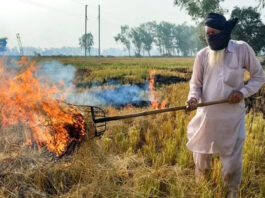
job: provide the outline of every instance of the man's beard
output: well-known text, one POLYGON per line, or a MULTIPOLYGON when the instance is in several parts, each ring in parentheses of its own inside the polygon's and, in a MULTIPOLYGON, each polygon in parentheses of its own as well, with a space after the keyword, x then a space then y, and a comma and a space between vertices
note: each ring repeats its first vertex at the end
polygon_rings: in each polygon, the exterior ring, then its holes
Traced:
POLYGON ((210 66, 212 67, 219 66, 222 62, 224 59, 225 53, 225 49, 214 51, 216 50, 213 50, 209 49, 208 61, 210 66))

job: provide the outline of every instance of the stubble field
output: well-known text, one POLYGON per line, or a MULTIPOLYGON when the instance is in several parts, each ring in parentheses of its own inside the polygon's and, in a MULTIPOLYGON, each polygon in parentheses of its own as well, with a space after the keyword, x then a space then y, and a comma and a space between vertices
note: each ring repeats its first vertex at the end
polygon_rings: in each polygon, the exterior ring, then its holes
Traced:
MULTIPOLYGON (((86 113, 88 136, 72 154, 61 159, 54 160, 47 155, 41 154, 35 149, 29 149, 23 145, 23 137, 20 132, 22 126, 13 127, 0 133, 0 196, 5 197, 148 197, 158 197, 209 198, 213 197, 220 198, 225 196, 226 190, 223 185, 221 175, 221 165, 217 156, 214 157, 213 166, 205 181, 196 184, 194 177, 194 166, 191 152, 186 147, 186 126, 196 112, 186 113, 182 111, 167 113, 111 122, 107 124, 107 130, 101 138, 93 137, 94 129, 91 123, 91 115, 86 113)), ((58 61, 65 65, 70 64, 76 68, 74 83, 79 92, 89 89, 95 85, 103 87, 114 81, 116 85, 138 85, 150 82, 150 73, 152 72, 155 82, 155 97, 157 102, 166 101, 169 107, 184 105, 186 100, 189 89, 188 82, 191 76, 194 58, 98 58, 63 57, 51 58, 37 58, 37 61, 58 61)), ((244 198, 250 198, 254 197, 261 198, 265 197, 265 123, 262 113, 256 109, 249 112, 246 117, 246 128, 247 136, 243 153, 243 177, 238 196, 244 198)), ((153 109, 152 105, 134 105, 110 106, 106 105, 102 106, 108 115, 119 115, 153 109)), ((85 108, 79 107, 81 111, 86 112, 85 108)), ((261 102, 258 106, 265 104, 261 102)))

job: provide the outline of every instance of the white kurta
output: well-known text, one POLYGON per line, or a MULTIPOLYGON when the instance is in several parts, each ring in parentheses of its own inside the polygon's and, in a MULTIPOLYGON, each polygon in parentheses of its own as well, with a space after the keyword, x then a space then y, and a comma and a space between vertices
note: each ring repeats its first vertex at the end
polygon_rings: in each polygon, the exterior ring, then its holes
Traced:
MULTIPOLYGON (((245 97, 249 97, 258 91, 260 87, 264 84, 265 80, 264 72, 260 64, 257 59, 253 50, 246 42, 230 40, 227 48, 225 51, 225 57, 223 62, 218 66, 210 67, 208 64, 208 59, 209 47, 202 49, 196 56, 193 68, 193 72, 190 84, 190 91, 187 99, 194 97, 203 102, 225 99, 230 95, 233 90, 241 91, 245 97), (249 70, 251 78, 247 85, 244 85, 244 71, 249 70)), ((230 155, 238 138, 245 138, 245 105, 243 100, 237 104, 221 104, 205 107, 198 108, 195 117, 189 122, 187 130, 188 140, 187 147, 193 152, 209 154, 216 153, 220 153, 226 155, 230 155)))

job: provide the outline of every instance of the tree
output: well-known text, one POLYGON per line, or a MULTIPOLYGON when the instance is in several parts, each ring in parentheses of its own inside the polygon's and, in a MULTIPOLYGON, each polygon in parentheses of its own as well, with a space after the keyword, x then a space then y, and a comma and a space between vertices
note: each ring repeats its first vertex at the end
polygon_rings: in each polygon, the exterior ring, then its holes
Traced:
MULTIPOLYGON (((165 56, 178 55, 189 56, 194 55, 197 51, 203 47, 202 43, 201 43, 196 31, 198 29, 194 26, 189 26, 184 23, 184 24, 176 26, 175 24, 170 23, 166 22, 162 22, 158 24, 155 21, 144 23, 136 27, 130 29, 130 34, 127 33, 129 38, 127 40, 131 41, 134 47, 136 56, 141 56, 146 50, 150 57, 150 52, 153 47, 153 43, 157 46, 159 50, 161 55, 165 56)), ((116 41, 125 41, 122 43, 126 44, 124 37, 122 35, 130 28, 127 26, 122 26, 122 30, 120 34, 118 34, 115 38, 116 41)))
POLYGON ((121 32, 116 36, 114 38, 116 42, 122 42, 120 43, 124 44, 128 51, 130 57, 131 44, 130 37, 130 29, 128 25, 124 25, 126 26, 121 26, 121 32))
POLYGON ((261 14, 256 11, 256 9, 252 7, 244 8, 241 9, 237 7, 235 7, 231 14, 231 17, 236 17, 240 20, 238 20, 238 24, 236 25, 232 34, 232 38, 237 40, 241 40, 245 41, 251 45, 256 53, 260 52, 265 46, 265 36, 264 38, 265 32, 265 26, 261 20, 260 15, 261 14))
POLYGON ((161 56, 163 53, 164 48, 163 47, 163 43, 160 29, 162 28, 155 22, 153 22, 154 34, 154 42, 158 48, 161 56))
POLYGON ((194 20, 198 22, 206 17, 208 13, 212 12, 221 13, 225 12, 225 10, 221 8, 220 3, 224 1, 225 0, 200 0, 196 1, 192 0, 174 0, 175 5, 176 5, 182 8, 182 9, 184 8, 192 18, 194 20))
POLYGON ((208 45, 206 40, 205 33, 205 26, 204 22, 200 22, 197 26, 196 31, 197 29, 197 34, 199 38, 201 43, 203 46, 207 46, 208 45))
POLYGON ((191 55, 195 53, 202 47, 197 34, 196 33, 196 27, 192 26, 189 26, 184 23, 183 24, 176 26, 174 30, 174 35, 176 44, 176 48, 178 52, 182 52, 182 54, 183 56, 187 56, 191 55))
POLYGON ((174 44, 174 35, 173 37, 174 29, 175 25, 167 22, 161 22, 161 23, 157 25, 156 31, 156 35, 155 42, 156 44, 159 48, 161 54, 164 55, 172 55, 173 52, 175 47, 174 44))
POLYGON ((155 33, 155 29, 154 22, 147 22, 149 23, 142 24, 140 25, 139 30, 141 34, 141 37, 143 45, 143 49, 147 51, 149 56, 150 56, 150 52, 152 48, 152 45, 154 41, 155 33))
MULTIPOLYGON (((221 13, 221 14, 227 12, 227 10, 223 9, 220 5, 221 2, 224 2, 224 0, 200 0, 196 1, 192 0, 174 0, 175 5, 179 6, 181 9, 185 9, 192 18, 198 25, 197 30, 197 32, 202 44, 204 45, 206 44, 205 37, 203 20, 210 12, 221 13)), ((259 0, 261 1, 263 0, 259 0)))
POLYGON ((190 45, 190 38, 191 36, 189 32, 188 31, 189 28, 188 27, 186 24, 181 24, 183 25, 179 25, 174 28, 174 34, 176 46, 177 51, 178 51, 182 52, 183 56, 187 56, 189 51, 190 45))
POLYGON ((8 38, 0 38, 0 52, 6 51, 7 39, 8 38))
POLYGON ((94 44, 93 37, 92 33, 86 33, 88 34, 84 34, 80 39, 79 37, 79 44, 81 48, 82 49, 86 49, 89 53, 89 57, 90 55, 91 49, 94 44))
POLYGON ((143 46, 143 42, 142 42, 143 40, 141 31, 140 27, 135 27, 137 28, 132 28, 130 33, 130 37, 132 40, 133 45, 134 43, 135 49, 135 56, 141 56, 141 51, 143 46))

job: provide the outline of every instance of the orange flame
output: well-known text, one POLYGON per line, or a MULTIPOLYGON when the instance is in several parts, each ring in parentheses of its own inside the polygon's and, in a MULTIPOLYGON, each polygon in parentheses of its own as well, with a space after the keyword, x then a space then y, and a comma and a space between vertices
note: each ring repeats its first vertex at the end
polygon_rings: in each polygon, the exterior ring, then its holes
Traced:
MULTIPOLYGON (((27 145, 31 146, 36 144, 40 150, 44 145, 49 152, 54 152, 58 157, 66 151, 69 144, 74 141, 81 141, 86 134, 84 117, 79 113, 77 109, 68 106, 59 102, 58 97, 60 94, 59 88, 33 76, 37 70, 35 66, 36 63, 28 61, 24 56, 16 63, 20 66, 20 70, 19 74, 15 74, 6 65, 7 60, 4 58, 0 59, 0 103, 2 127, 4 129, 21 123, 29 129, 24 132, 27 145)), ((65 97, 61 95, 59 99, 61 100, 65 97)))
POLYGON ((152 70, 150 73, 149 85, 150 93, 150 98, 151 104, 154 109, 161 109, 165 108, 168 103, 167 100, 164 100, 160 103, 157 98, 157 94, 155 90, 155 80, 154 76, 155 74, 155 70, 152 70))

